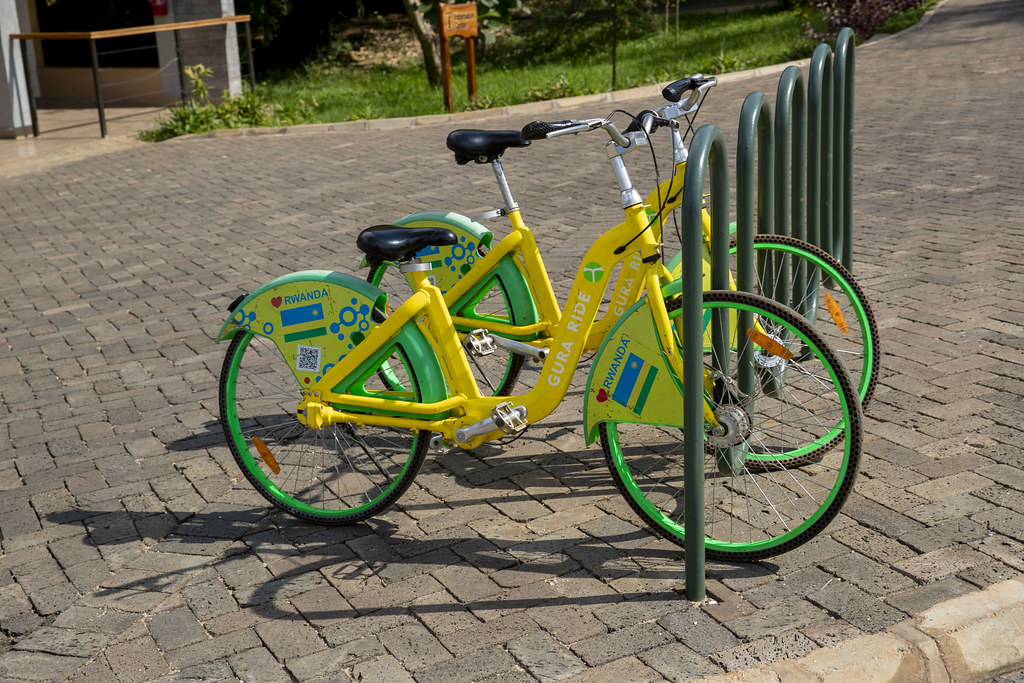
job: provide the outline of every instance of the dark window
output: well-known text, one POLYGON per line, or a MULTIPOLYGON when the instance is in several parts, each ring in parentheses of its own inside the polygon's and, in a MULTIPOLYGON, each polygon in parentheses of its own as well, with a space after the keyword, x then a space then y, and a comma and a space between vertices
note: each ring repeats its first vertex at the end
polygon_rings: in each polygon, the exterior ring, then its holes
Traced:
MULTIPOLYGON (((40 32, 70 32, 93 31, 153 25, 153 17, 150 0, 35 0, 40 32)), ((142 35, 97 40, 100 67, 159 67, 155 34, 142 35)), ((42 40, 44 64, 51 67, 91 67, 88 41, 66 40, 42 40)))

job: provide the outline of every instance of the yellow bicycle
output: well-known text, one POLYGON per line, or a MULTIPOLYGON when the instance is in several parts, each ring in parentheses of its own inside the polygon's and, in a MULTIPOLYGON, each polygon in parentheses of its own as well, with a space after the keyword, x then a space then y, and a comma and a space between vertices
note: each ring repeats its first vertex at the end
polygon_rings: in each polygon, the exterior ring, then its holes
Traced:
POLYGON ((565 122, 533 122, 520 133, 468 131, 448 141, 461 159, 491 163, 510 147, 567 134, 604 130, 626 220, 596 237, 584 254, 565 303, 557 302, 531 230, 525 224, 501 175, 513 232, 485 254, 476 249, 473 270, 501 280, 510 259, 536 308, 532 321, 475 312, 488 294, 464 277, 443 293, 436 283, 439 269, 421 255, 460 245, 461 234, 444 227, 377 226, 363 231, 356 242, 372 266, 398 262, 414 293, 400 305, 390 306, 382 289, 350 275, 331 271, 305 271, 280 277, 236 300, 217 339, 230 340, 220 382, 221 419, 229 447, 246 477, 272 504, 302 519, 329 524, 355 523, 384 511, 409 488, 429 448, 471 447, 518 434, 553 411, 564 397, 585 349, 596 349, 586 389, 583 424, 588 443, 600 438, 614 480, 634 510, 658 533, 682 546, 684 535, 682 440, 686 429, 699 429, 706 444, 704 486, 707 555, 714 559, 750 560, 780 553, 809 540, 835 517, 851 490, 862 448, 860 402, 840 359, 806 319, 771 299, 740 291, 705 291, 701 318, 705 339, 703 376, 684 380, 703 382, 704 408, 700 425, 682 424, 681 308, 643 200, 630 179, 623 156, 648 144, 647 120, 621 131, 608 117, 565 122), (519 396, 482 392, 468 358, 497 344, 522 345, 544 360, 535 386, 519 396), (616 268, 629 273, 646 293, 620 313, 609 328, 595 324, 616 268), (459 330, 474 324, 482 333, 459 330))
MULTIPOLYGON (((539 288, 530 285, 527 269, 508 254, 492 269, 478 269, 475 264, 493 248, 504 252, 518 240, 514 230, 508 241, 494 245, 492 233, 481 223, 488 219, 519 214, 498 154, 476 159, 466 147, 481 131, 454 130, 447 141, 460 163, 490 163, 504 198, 504 207, 469 218, 453 212, 429 211, 413 213, 395 222, 398 226, 448 228, 459 237, 455 245, 426 248, 417 256, 432 266, 430 278, 442 291, 459 331, 472 351, 469 362, 484 391, 497 395, 512 394, 526 362, 543 360, 543 350, 519 342, 535 340, 536 335, 513 335, 502 323, 511 323, 521 329, 553 315, 553 303, 533 299, 539 288)), ((757 261, 752 290, 798 311, 835 348, 850 375, 863 407, 870 401, 879 377, 879 336, 875 316, 861 286, 838 260, 814 245, 786 235, 758 234, 752 238, 757 261)), ((698 74, 669 84, 662 92, 668 102, 645 114, 678 122, 669 128, 673 152, 673 175, 649 194, 644 203, 655 240, 661 240, 670 220, 678 226, 676 210, 680 208, 688 149, 684 140, 708 92, 718 80, 698 74)), ((610 291, 608 311, 600 316, 590 339, 598 344, 620 317, 643 293, 643 283, 636 275, 637 252, 627 257, 610 291)), ((410 291, 411 280, 393 277, 399 264, 385 261, 369 269, 366 281, 385 289, 394 298, 410 291)), ((711 289, 711 224, 709 212, 703 211, 704 289, 711 289)), ((664 260, 672 279, 681 277, 681 250, 664 260)), ((736 272, 737 249, 734 243, 729 250, 730 272, 736 272)), ((518 141, 520 131, 507 131, 505 136, 518 141)), ((561 128, 573 122, 558 122, 550 125, 561 128)))

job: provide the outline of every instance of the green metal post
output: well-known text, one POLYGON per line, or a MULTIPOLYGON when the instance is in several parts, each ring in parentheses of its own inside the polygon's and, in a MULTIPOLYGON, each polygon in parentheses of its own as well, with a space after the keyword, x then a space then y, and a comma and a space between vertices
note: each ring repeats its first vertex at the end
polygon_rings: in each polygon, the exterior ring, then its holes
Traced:
POLYGON ((835 145, 837 156, 835 167, 834 199, 836 206, 833 220, 834 230, 839 232, 839 238, 833 236, 833 243, 841 255, 840 261, 852 272, 853 224, 852 197, 853 175, 853 136, 855 64, 854 33, 850 28, 844 28, 840 32, 836 42, 834 62, 836 112, 835 145))
MULTIPOLYGON (((803 73, 798 66, 789 66, 780 79, 777 92, 775 125, 776 137, 776 234, 787 234, 802 240, 807 240, 807 115, 806 94, 803 73)), ((782 268, 781 264, 770 261, 771 256, 765 255, 758 268, 771 268, 770 272, 776 273, 771 290, 765 294, 787 305, 792 302, 790 298, 791 285, 801 292, 806 284, 806 266, 802 260, 792 263, 792 268, 782 268)), ((780 253, 776 258, 785 259, 780 253)))
POLYGON ((729 205, 728 158, 723 135, 716 126, 708 124, 698 129, 692 140, 684 178, 682 209, 682 252, 683 256, 682 323, 681 341, 683 352, 684 377, 690 379, 684 382, 684 492, 686 579, 686 597, 693 602, 705 599, 705 546, 703 481, 704 475, 703 384, 699 379, 703 373, 703 352, 702 215, 704 183, 710 169, 712 234, 728 240, 729 205))
MULTIPOLYGON (((773 225, 775 217, 775 140, 770 106, 766 95, 760 91, 748 95, 742 107, 738 131, 737 170, 737 189, 736 276, 737 288, 743 291, 753 291, 754 268, 753 239, 755 233, 775 233, 773 225), (757 200, 756 215, 754 208, 755 192, 757 200), (756 184, 755 179, 755 151, 756 155, 756 184)), ((753 397, 756 379, 753 347, 748 344, 737 344, 740 350, 737 372, 739 391, 753 397)), ((746 311, 737 315, 735 335, 739 340, 745 330, 753 328, 753 316, 746 311)), ((779 292, 764 292, 768 296, 785 303, 788 299, 788 290, 779 292)), ((780 388, 784 377, 780 373, 773 373, 774 382, 769 382, 767 390, 780 388)), ((740 467, 746 452, 733 454, 734 467, 740 467)), ((723 341, 732 344, 732 334, 723 341)), ((767 267, 767 263, 761 262, 758 267, 767 267)), ((713 287, 719 288, 713 279, 713 287)))
POLYGON ((831 253, 831 183, 832 75, 832 56, 830 47, 821 43, 814 51, 810 68, 808 94, 808 106, 809 114, 807 156, 808 188, 807 240, 831 253))
POLYGON ((92 68, 96 98, 102 137, 107 139, 108 133, 106 123, 104 104, 102 93, 102 87, 99 69, 98 54, 95 39, 90 38, 89 43, 92 68))
POLYGON ((780 79, 777 91, 775 120, 776 176, 776 210, 775 233, 789 235, 806 241, 807 123, 806 91, 802 70, 795 65, 787 68, 780 79))

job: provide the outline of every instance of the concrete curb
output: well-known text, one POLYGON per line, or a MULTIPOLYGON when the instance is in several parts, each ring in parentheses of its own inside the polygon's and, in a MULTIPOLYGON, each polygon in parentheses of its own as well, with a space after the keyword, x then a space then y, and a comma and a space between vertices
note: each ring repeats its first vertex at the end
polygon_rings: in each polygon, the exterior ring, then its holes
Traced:
POLYGON ((1024 574, 1017 577, 938 604, 917 616, 894 625, 878 633, 850 640, 817 650, 801 658, 776 662, 729 673, 698 679, 701 683, 780 683, 784 681, 814 682, 842 680, 863 683, 899 683, 907 681, 928 681, 932 683, 961 683, 990 680, 994 676, 1019 670, 1024 659, 1024 574))

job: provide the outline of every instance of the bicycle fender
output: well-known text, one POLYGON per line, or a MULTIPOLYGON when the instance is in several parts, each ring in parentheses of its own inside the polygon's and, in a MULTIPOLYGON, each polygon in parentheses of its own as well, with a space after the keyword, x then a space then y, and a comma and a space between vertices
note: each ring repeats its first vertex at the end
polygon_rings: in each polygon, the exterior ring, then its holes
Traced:
MULTIPOLYGON (((371 313, 374 308, 381 308, 386 296, 379 288, 354 276, 333 271, 311 270, 284 275, 265 284, 244 298, 233 310, 217 337, 217 342, 233 338, 238 332, 249 332, 270 339, 282 354, 301 386, 312 385, 361 341, 374 324, 371 313)), ((437 394, 423 397, 424 402, 440 401, 447 397, 442 373, 436 356, 420 330, 410 321, 394 340, 409 356, 426 391, 437 394)))
MULTIPOLYGON (((441 211, 426 211, 410 214, 396 221, 394 225, 408 227, 443 227, 452 230, 458 238, 458 243, 450 246, 428 247, 417 253, 416 257, 432 266, 429 278, 445 294, 469 271, 480 257, 480 247, 489 248, 494 236, 486 227, 458 213, 441 211)), ((475 307, 494 285, 494 277, 499 280, 509 298, 508 304, 513 320, 498 321, 523 326, 539 323, 539 317, 528 284, 512 258, 503 258, 495 269, 492 277, 486 278, 448 307, 453 315, 487 322, 487 316, 476 312, 475 307)), ((536 335, 514 338, 531 341, 536 335)), ((364 258, 363 267, 367 265, 364 258)))
POLYGON ((622 317, 605 338, 595 355, 584 396, 584 427, 587 444, 592 443, 598 436, 598 425, 605 420, 677 427, 682 427, 683 405, 683 391, 662 350, 650 305, 645 297, 632 306, 622 317))

